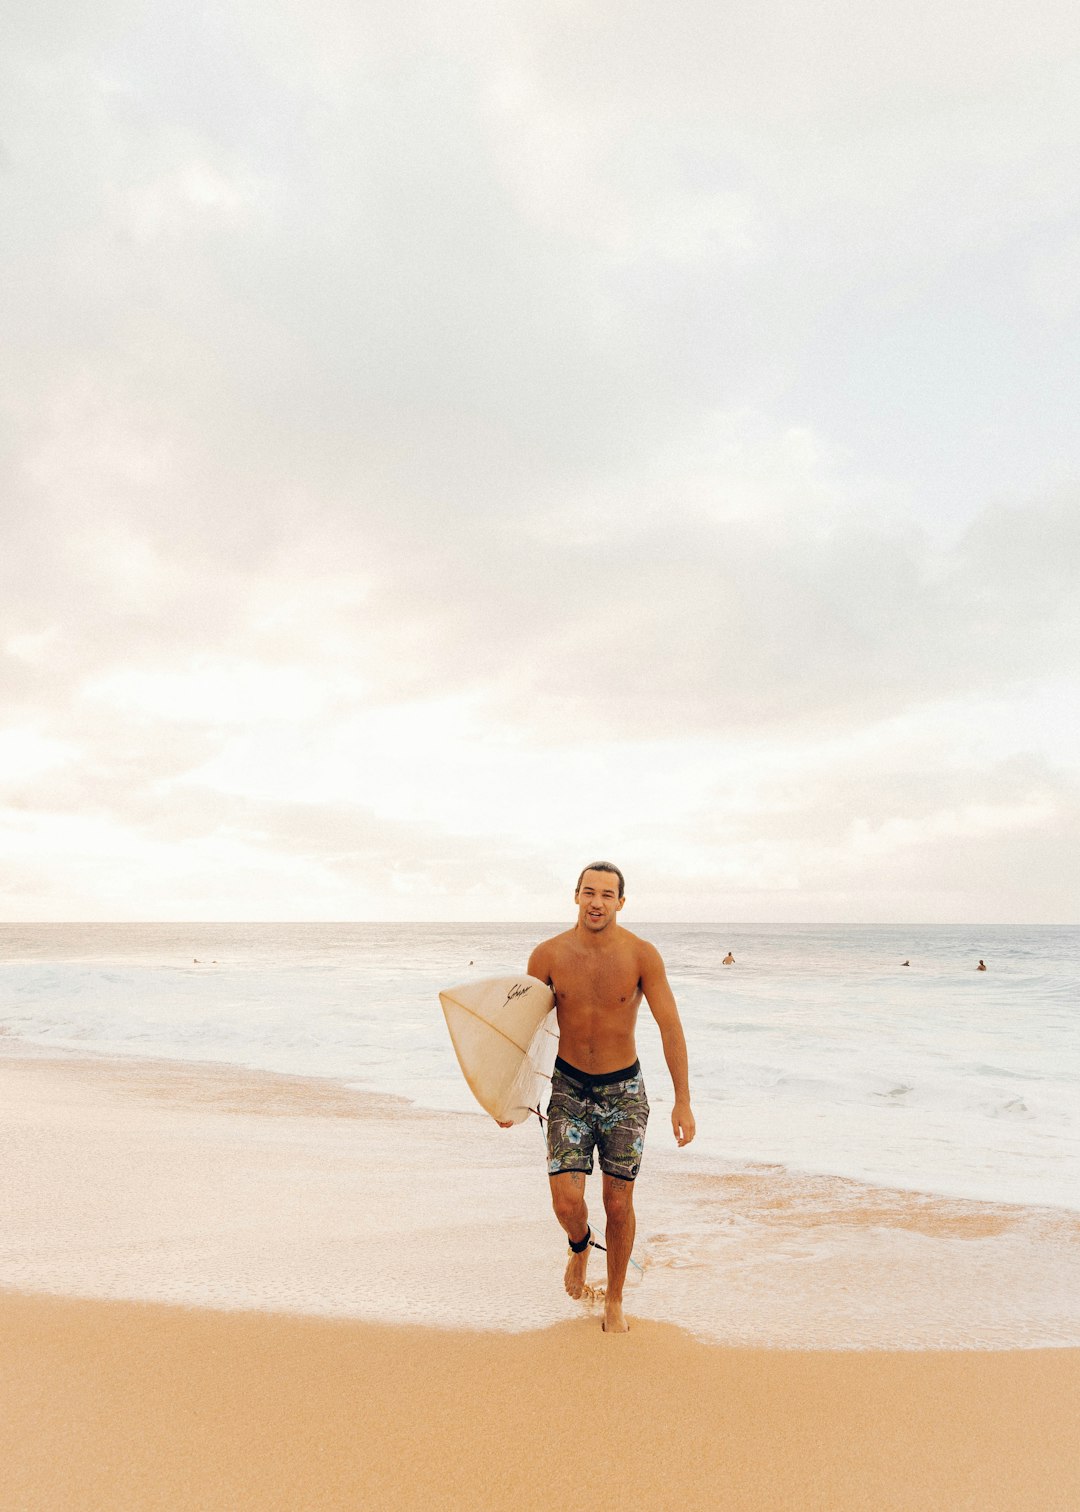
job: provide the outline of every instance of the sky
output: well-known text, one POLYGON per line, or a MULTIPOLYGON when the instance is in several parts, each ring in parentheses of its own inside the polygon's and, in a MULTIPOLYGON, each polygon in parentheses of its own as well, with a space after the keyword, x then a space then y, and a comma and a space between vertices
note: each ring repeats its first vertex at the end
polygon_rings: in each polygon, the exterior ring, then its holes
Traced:
POLYGON ((1080 922, 1080 16, 1073 1, 672 1, 469 0, 164 3, 59 0, 8 14, 0 73, 0 919, 564 920, 584 863, 610 857, 628 875, 625 921, 1080 922))

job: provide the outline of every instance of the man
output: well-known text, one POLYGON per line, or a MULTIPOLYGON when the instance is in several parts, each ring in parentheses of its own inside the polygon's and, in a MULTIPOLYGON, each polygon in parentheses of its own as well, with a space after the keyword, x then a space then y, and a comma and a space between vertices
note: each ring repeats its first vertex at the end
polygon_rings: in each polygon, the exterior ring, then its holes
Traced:
POLYGON ((571 1298, 582 1296, 592 1239, 585 1198, 585 1176, 593 1170, 593 1147, 598 1148, 606 1219, 607 1281, 603 1328, 609 1332, 627 1332, 622 1302, 624 1280, 636 1230, 633 1200, 649 1109, 633 1037, 643 994, 660 1030, 665 1057, 674 1087, 673 1132, 680 1148, 692 1140, 696 1129, 689 1098, 687 1054, 684 1034, 661 956, 654 946, 618 925, 617 916, 625 903, 623 874, 611 862, 596 862, 583 870, 574 893, 579 915, 574 928, 539 945, 531 955, 527 971, 554 990, 560 1033, 560 1053, 555 1064, 547 1123, 548 1167, 554 1211, 571 1244, 564 1285, 571 1298))

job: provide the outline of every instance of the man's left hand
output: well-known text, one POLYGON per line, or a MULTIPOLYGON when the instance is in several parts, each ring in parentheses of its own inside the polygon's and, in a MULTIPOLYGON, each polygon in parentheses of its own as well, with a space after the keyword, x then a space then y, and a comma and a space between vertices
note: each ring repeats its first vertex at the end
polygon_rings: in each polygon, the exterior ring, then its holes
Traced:
POLYGON ((695 1120, 688 1100, 675 1102, 672 1114, 672 1126, 678 1146, 683 1147, 691 1142, 695 1136, 696 1128, 695 1120))

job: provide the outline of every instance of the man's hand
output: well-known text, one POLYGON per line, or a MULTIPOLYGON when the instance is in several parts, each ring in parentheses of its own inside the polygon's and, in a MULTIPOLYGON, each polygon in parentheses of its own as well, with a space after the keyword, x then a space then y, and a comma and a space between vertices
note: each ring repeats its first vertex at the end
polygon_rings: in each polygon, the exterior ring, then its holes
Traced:
POLYGON ((672 1114, 672 1125, 677 1144, 682 1147, 690 1143, 695 1136, 696 1126, 689 1101, 676 1101, 672 1114))

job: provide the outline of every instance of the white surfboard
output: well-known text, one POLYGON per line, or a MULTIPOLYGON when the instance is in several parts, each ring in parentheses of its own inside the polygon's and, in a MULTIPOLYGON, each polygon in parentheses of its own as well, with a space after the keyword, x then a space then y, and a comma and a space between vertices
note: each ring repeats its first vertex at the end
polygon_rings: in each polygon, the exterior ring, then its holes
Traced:
POLYGON ((558 1029, 551 987, 530 976, 525 975, 484 980, 447 989, 439 994, 451 1039, 464 1077, 481 1106, 500 1123, 520 1123, 539 1108, 553 1069, 558 1042, 558 1029))

